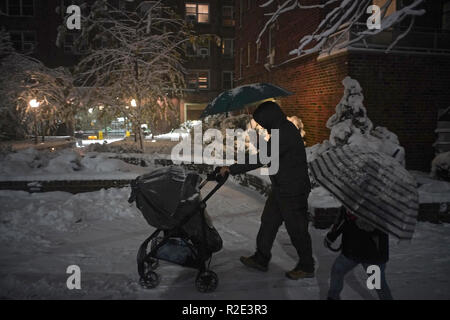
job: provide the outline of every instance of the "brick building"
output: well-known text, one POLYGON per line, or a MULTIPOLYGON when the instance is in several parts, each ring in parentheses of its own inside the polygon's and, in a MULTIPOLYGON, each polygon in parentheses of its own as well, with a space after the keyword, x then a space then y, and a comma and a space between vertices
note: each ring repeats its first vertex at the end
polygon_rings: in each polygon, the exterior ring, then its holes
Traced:
MULTIPOLYGON (((407 168, 428 171, 434 154, 433 144, 436 140, 437 110, 450 106, 450 7, 450 1, 440 0, 425 2, 427 14, 416 19, 415 28, 388 55, 384 52, 393 36, 405 28, 403 24, 388 32, 383 32, 369 40, 366 44, 358 43, 330 54, 324 52, 305 55, 300 57, 288 55, 291 50, 296 49, 301 38, 314 31, 328 12, 319 9, 297 10, 285 13, 268 30, 263 36, 260 46, 256 46, 256 40, 266 21, 265 13, 275 11, 276 4, 264 9, 259 7, 257 1, 236 0, 236 38, 235 53, 237 58, 235 68, 236 85, 265 81, 279 85, 295 93, 293 96, 279 100, 283 110, 289 115, 295 115, 301 118, 305 125, 306 141, 309 146, 321 142, 329 137, 330 132, 324 124, 333 113, 343 94, 342 81, 347 75, 358 80, 363 88, 365 97, 364 104, 375 126, 385 126, 398 135, 400 142, 406 149, 407 168)), ((402 1, 396 0, 390 10, 394 10, 402 5, 402 1)), ((318 4, 319 0, 302 1, 302 4, 318 4)), ((351 34, 344 34, 343 38, 351 37, 351 34)), ((339 32, 332 36, 340 36, 339 32)))
POLYGON ((187 45, 185 67, 188 73, 186 78, 187 88, 185 96, 180 100, 180 116, 181 122, 188 120, 197 120, 203 110, 210 101, 224 90, 233 88, 234 68, 234 30, 235 26, 234 11, 234 0, 211 1, 205 0, 186 1, 178 0, 179 11, 192 25, 195 32, 196 40, 187 45))
POLYGON ((64 45, 60 48, 56 46, 57 32, 58 25, 61 25, 65 15, 65 6, 71 5, 72 1, 68 0, 49 0, 45 1, 31 0, 0 0, 0 10, 3 14, 1 18, 0 28, 4 28, 10 33, 11 39, 16 50, 20 52, 32 53, 33 56, 41 61, 48 67, 67 66, 74 66, 78 60, 79 56, 73 49, 73 44, 74 36, 68 36, 64 45))
MULTIPOLYGON (((184 97, 176 101, 180 112, 180 121, 197 120, 208 102, 225 89, 233 87, 234 69, 234 0, 212 1, 199 0, 193 1, 177 0, 165 1, 173 7, 181 17, 190 22, 195 32, 195 45, 191 44, 186 47, 186 54, 184 66, 188 73, 186 77, 187 88, 184 97)), ((82 56, 74 50, 73 43, 78 33, 74 31, 72 35, 66 36, 64 45, 60 48, 56 46, 57 28, 61 25, 67 7, 75 1, 67 0, 49 0, 45 1, 31 0, 0 0, 0 11, 4 13, 0 26, 9 31, 15 47, 20 52, 32 52, 33 56, 49 67, 66 66, 74 66, 82 56)), ((112 0, 118 8, 126 4, 125 0, 112 0)))

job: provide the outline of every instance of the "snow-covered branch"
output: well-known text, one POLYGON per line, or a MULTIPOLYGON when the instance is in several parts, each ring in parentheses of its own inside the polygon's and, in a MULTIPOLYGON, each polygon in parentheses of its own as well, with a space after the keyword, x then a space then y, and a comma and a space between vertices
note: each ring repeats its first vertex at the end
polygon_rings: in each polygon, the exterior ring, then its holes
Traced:
MULTIPOLYGON (((165 119, 171 111, 171 106, 169 97, 181 95, 184 87, 184 70, 181 59, 184 48, 184 43, 188 41, 190 35, 184 20, 177 18, 171 8, 164 5, 162 1, 143 1, 138 5, 118 9, 109 2, 104 0, 97 0, 91 6, 83 5, 84 11, 82 15, 82 29, 79 37, 75 44, 77 48, 85 54, 77 67, 78 80, 82 85, 91 87, 101 103, 107 107, 121 113, 133 122, 137 128, 143 123, 155 125, 165 119), (130 106, 133 99, 135 107, 130 106)), ((60 38, 64 39, 63 33, 60 38)))
MULTIPOLYGON (((426 0, 414 0, 410 5, 406 5, 387 15, 388 9, 394 4, 393 0, 386 0, 384 5, 380 8, 381 28, 369 30, 367 27, 360 30, 356 30, 355 26, 360 22, 363 16, 367 14, 367 9, 373 4, 373 0, 329 0, 322 4, 310 5, 302 5, 300 0, 286 0, 273 12, 266 14, 269 18, 260 33, 257 39, 258 44, 270 26, 275 22, 279 20, 281 15, 294 10, 315 9, 325 9, 329 11, 328 13, 313 33, 302 38, 297 49, 291 51, 290 54, 295 55, 302 55, 315 52, 320 52, 326 43, 329 51, 336 49, 345 47, 387 30, 398 24, 406 19, 410 19, 409 27, 400 35, 396 36, 386 51, 389 51, 403 38, 410 32, 414 24, 416 17, 425 14, 425 10, 420 7, 426 0), (351 31, 353 38, 342 42, 343 37, 349 34, 351 31), (331 37, 339 32, 341 34, 330 43, 331 37)), ((273 0, 269 0, 260 6, 264 8, 268 8, 276 2, 273 0)))

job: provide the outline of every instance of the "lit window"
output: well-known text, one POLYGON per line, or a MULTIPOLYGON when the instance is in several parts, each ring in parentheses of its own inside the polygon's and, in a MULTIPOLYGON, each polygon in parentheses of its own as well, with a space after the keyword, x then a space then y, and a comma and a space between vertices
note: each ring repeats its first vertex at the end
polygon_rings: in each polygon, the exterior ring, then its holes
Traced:
POLYGON ((207 4, 199 4, 198 7, 198 22, 201 23, 209 23, 209 5, 207 4))
POLYGON ((11 16, 34 16, 34 0, 8 0, 8 14, 11 16))
POLYGON ((188 89, 196 89, 205 90, 209 89, 209 71, 191 71, 187 76, 186 80, 188 89))
POLYGON ((222 54, 226 57, 228 57, 232 58, 234 54, 234 40, 232 39, 223 39, 222 46, 222 54))
POLYGON ((233 72, 231 71, 224 71, 223 74, 223 79, 222 83, 223 89, 227 90, 233 88, 233 72))
POLYGON ((226 26, 233 26, 235 25, 234 14, 234 8, 231 6, 224 6, 223 9, 222 17, 223 19, 223 25, 226 26))
POLYGON ((186 3, 185 7, 186 11, 186 19, 190 22, 205 23, 209 23, 209 4, 186 3))
POLYGON ((208 72, 199 72, 198 79, 198 88, 201 89, 208 89, 209 87, 209 76, 208 72))

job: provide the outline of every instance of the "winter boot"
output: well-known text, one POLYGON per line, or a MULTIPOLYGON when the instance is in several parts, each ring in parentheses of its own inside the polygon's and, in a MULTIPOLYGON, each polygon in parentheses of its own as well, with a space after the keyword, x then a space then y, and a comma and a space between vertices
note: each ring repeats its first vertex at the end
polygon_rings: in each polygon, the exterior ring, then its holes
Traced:
POLYGON ((268 270, 268 263, 263 263, 265 262, 259 261, 262 259, 258 259, 258 255, 256 254, 253 255, 249 257, 247 257, 242 256, 240 259, 240 260, 245 266, 256 269, 263 272, 267 272, 268 270))
POLYGON ((285 274, 287 278, 294 280, 309 278, 314 278, 315 274, 314 275, 314 271, 310 272, 307 272, 303 270, 297 265, 294 269, 290 271, 285 274))

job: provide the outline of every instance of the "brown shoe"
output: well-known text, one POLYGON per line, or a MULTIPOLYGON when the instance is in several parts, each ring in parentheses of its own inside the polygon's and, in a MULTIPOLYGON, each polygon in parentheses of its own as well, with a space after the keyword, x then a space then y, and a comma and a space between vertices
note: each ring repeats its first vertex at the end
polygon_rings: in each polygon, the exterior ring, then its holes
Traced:
POLYGON ((240 259, 240 260, 245 266, 256 269, 263 272, 267 272, 268 270, 268 266, 262 264, 257 261, 254 255, 253 256, 247 257, 242 256, 240 259))
POLYGON ((294 280, 304 279, 309 278, 314 278, 315 276, 314 272, 306 272, 300 269, 297 269, 297 268, 290 271, 285 274, 287 278, 294 280))

